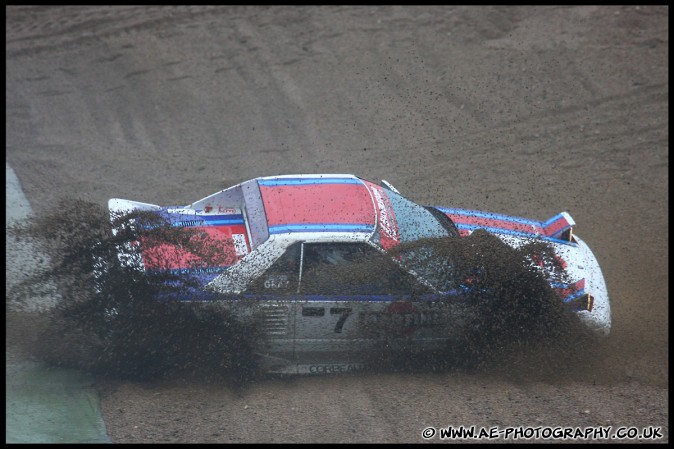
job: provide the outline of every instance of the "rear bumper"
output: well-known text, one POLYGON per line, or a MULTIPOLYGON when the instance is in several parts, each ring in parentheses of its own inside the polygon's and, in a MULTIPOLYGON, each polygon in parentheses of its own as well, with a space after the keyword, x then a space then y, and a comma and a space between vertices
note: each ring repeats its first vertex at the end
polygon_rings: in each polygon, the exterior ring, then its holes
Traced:
MULTIPOLYGON (((567 243, 548 241, 554 248, 556 254, 566 262, 566 272, 574 282, 584 279, 584 292, 592 296, 593 306, 591 311, 583 310, 577 312, 582 322, 599 336, 606 336, 610 333, 611 325, 611 307, 608 293, 604 278, 598 262, 592 251, 585 242, 574 234, 575 243, 567 243)), ((518 247, 531 241, 531 239, 512 235, 496 234, 502 241, 514 247, 518 247)))
POLYGON ((584 311, 578 312, 581 319, 588 327, 600 335, 605 336, 610 333, 612 323, 610 302, 604 277, 600 268, 598 261, 588 246, 578 237, 574 236, 578 244, 576 251, 578 259, 576 263, 582 268, 586 281, 585 286, 585 290, 593 296, 594 300, 592 311, 584 311))

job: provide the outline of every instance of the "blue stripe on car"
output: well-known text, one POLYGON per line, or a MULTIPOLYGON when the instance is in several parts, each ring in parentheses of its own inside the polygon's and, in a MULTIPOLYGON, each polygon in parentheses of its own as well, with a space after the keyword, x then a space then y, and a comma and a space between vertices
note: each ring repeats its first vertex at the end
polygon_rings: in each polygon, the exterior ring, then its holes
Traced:
POLYGON ((171 214, 165 213, 166 218, 169 220, 172 226, 214 226, 229 225, 244 224, 243 215, 239 214, 210 216, 187 214, 171 214))
POLYGON ((276 186, 301 185, 324 184, 360 184, 363 182, 356 178, 339 178, 334 177, 330 178, 290 178, 268 179, 261 179, 257 181, 260 186, 265 186, 269 187, 276 186))
MULTIPOLYGON (((413 296, 408 294, 370 295, 305 295, 300 293, 294 297, 301 298, 301 301, 330 302, 394 302, 402 300, 412 300, 413 296)), ((260 301, 271 300, 278 300, 283 296, 268 295, 252 294, 244 293, 239 296, 248 299, 255 299, 260 301)), ((422 304, 426 301, 442 299, 446 297, 446 294, 427 294, 415 298, 419 299, 411 302, 422 304)))
POLYGON ((502 229, 503 228, 488 227, 476 225, 472 225, 456 223, 458 229, 462 230, 473 231, 479 229, 483 229, 491 233, 495 233, 511 235, 527 238, 536 238, 556 243, 561 243, 567 245, 576 245, 576 243, 550 237, 541 234, 529 233, 518 231, 502 229))
POLYGON ((563 283, 559 283, 551 282, 550 285, 551 287, 561 289, 570 288, 575 284, 563 283))
POLYGON ((564 217, 563 216, 561 213, 551 218, 545 222, 541 224, 544 228, 550 225, 560 219, 564 217))
POLYGON ((494 213, 472 210, 453 208, 435 207, 439 210, 447 214, 466 215, 491 219, 495 219, 528 225, 541 226, 541 222, 520 217, 511 216, 494 213))
POLYGON ((563 302, 569 302, 576 298, 580 297, 585 294, 585 293, 584 289, 580 289, 580 290, 564 298, 563 302))
POLYGON ((269 234, 275 234, 291 232, 370 232, 374 232, 374 226, 365 224, 332 223, 331 223, 325 223, 321 224, 295 224, 277 225, 269 227, 269 234))
POLYGON ((238 219, 234 219, 226 218, 228 219, 210 220, 206 220, 202 226, 207 226, 212 225, 210 226, 221 225, 243 224, 244 224, 244 220, 242 218, 238 219))

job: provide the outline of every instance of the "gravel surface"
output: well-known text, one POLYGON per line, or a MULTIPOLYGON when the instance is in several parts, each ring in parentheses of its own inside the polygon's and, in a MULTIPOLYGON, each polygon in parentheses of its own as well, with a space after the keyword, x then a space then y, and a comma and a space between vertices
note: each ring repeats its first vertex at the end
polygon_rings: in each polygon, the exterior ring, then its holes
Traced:
MULTIPOLYGON (((613 306, 613 334, 596 350, 579 349, 578 359, 560 365, 551 353, 512 363, 507 360, 477 372, 391 373, 259 380, 242 387, 184 378, 144 384, 100 378, 105 423, 113 442, 422 442, 421 431, 429 426, 609 426, 660 427, 665 443, 668 433, 668 6, 472 7, 386 6, 265 7, 215 6, 7 6, 6 11, 6 159, 16 173, 33 208, 38 215, 60 198, 75 197, 104 204, 110 196, 160 204, 186 203, 243 180, 265 175, 303 173, 351 173, 376 181, 384 177, 406 196, 421 203, 492 211, 544 220, 565 209, 577 220, 577 233, 592 247, 603 269, 613 306)), ((7 315, 8 358, 24 357, 14 343, 27 338, 20 314, 7 315)))

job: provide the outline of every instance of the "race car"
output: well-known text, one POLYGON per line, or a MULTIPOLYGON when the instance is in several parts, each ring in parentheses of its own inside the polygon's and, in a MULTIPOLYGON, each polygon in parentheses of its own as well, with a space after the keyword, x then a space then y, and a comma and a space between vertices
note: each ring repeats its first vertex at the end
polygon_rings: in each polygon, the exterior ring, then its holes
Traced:
POLYGON ((357 370, 366 366, 368 350, 381 343, 382 335, 371 330, 387 328, 386 343, 421 351, 439 348, 458 327, 457 322, 471 310, 460 299, 465 282, 451 285, 439 280, 434 268, 416 262, 407 264, 397 249, 410 242, 447 238, 461 239, 481 229, 515 248, 532 241, 543 241, 553 248, 572 282, 553 286, 560 294, 560 301, 571 305, 583 323, 600 335, 608 335, 611 325, 611 311, 606 285, 598 263, 590 248, 573 233, 574 220, 565 211, 543 222, 512 216, 464 209, 419 205, 400 194, 392 185, 383 179, 380 185, 350 174, 264 176, 244 182, 185 205, 168 207, 116 198, 107 203, 112 216, 135 211, 154 211, 174 226, 202 231, 218 244, 220 258, 206 266, 196 256, 171 245, 151 248, 135 241, 136 258, 122 261, 148 272, 169 271, 198 280, 187 301, 221 301, 241 316, 261 316, 267 338, 258 353, 263 366, 268 372, 321 374, 357 370))

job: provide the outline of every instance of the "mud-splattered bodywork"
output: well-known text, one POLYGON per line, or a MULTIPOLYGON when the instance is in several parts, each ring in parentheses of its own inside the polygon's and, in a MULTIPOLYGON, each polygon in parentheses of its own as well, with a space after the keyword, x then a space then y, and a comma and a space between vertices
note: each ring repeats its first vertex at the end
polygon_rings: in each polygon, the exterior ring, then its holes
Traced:
POLYGON ((463 238, 481 228, 515 248, 532 241, 545 241, 554 251, 567 272, 570 283, 550 281, 560 300, 571 305, 587 326, 606 336, 611 326, 610 303, 601 270, 589 247, 573 233, 573 219, 564 212, 544 222, 478 211, 417 205, 398 194, 387 182, 378 185, 351 175, 332 174, 328 175, 294 175, 258 178, 232 187, 185 206, 167 207, 112 198, 108 203, 112 215, 134 210, 156 211, 173 226, 189 228, 205 233, 221 253, 216 263, 205 264, 197 256, 170 244, 144 248, 142 239, 136 243, 136 266, 149 272, 168 270, 198 280, 199 286, 187 300, 218 300, 240 315, 260 318, 268 339, 259 349, 264 365, 272 372, 323 374, 361 369, 373 349, 379 348, 424 351, 441 347, 452 334, 461 331, 461 323, 472 311, 461 299, 461 289, 446 289, 419 270, 408 267, 400 256, 391 256, 403 244, 424 239, 463 238))

